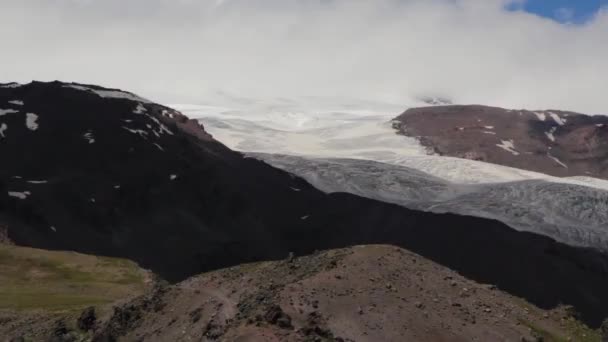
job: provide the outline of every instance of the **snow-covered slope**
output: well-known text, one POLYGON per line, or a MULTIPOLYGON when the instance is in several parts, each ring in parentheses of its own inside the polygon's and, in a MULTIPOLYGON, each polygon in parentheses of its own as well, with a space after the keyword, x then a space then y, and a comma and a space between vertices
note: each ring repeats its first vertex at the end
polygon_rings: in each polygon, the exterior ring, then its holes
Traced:
POLYGON ((529 231, 546 235, 566 243, 608 251, 608 191, 577 184, 559 183, 540 179, 498 183, 476 184, 461 184, 449 182, 417 170, 401 166, 365 160, 320 158, 308 158, 271 154, 248 154, 254 157, 304 178, 316 187, 328 193, 343 192, 401 205, 409 208, 440 213, 448 212, 494 219, 501 221, 518 230, 529 231))
POLYGON ((564 182, 608 189, 608 182, 588 177, 558 178, 539 173, 471 160, 433 155, 414 138, 398 135, 392 127, 391 120, 398 113, 403 111, 403 106, 383 103, 373 103, 344 100, 350 102, 339 102, 323 99, 257 101, 240 99, 233 99, 228 104, 214 105, 171 105, 190 117, 199 119, 214 137, 232 149, 247 152, 273 153, 313 157, 350 158, 377 161, 415 169, 451 182, 466 184, 474 184, 508 182, 536 179, 545 179, 555 182, 564 182), (351 103, 345 105, 335 103, 351 103))

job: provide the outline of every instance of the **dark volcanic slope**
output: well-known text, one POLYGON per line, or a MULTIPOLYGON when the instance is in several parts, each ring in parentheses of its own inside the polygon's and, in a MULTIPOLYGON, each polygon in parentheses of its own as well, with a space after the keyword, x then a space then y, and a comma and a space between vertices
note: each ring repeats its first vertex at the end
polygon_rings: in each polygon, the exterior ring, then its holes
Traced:
POLYGON ((201 127, 172 110, 119 91, 53 82, 0 88, 0 125, 3 129, 0 138, 0 225, 8 227, 8 237, 17 244, 48 249, 59 249, 130 258, 171 280, 179 280, 199 272, 250 261, 284 258, 291 251, 299 255, 321 249, 371 243, 388 243, 402 246, 451 268, 475 280, 496 285, 544 307, 553 307, 561 303, 575 305, 589 322, 596 325, 608 314, 608 259, 597 252, 567 246, 534 234, 517 232, 496 221, 461 216, 424 213, 347 194, 324 194, 301 179, 230 150, 208 136, 201 127))
POLYGON ((559 176, 590 176, 608 179, 608 116, 589 116, 572 112, 556 111, 542 111, 508 110, 500 108, 474 105, 466 106, 454 106, 411 108, 394 120, 394 127, 402 134, 420 138, 421 143, 438 154, 482 161, 559 176))

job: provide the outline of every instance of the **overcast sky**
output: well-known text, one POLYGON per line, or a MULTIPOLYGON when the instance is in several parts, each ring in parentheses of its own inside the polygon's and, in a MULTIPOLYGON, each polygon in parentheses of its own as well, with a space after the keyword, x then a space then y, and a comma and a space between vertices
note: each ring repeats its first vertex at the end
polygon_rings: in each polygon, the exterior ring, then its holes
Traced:
POLYGON ((575 110, 590 113, 608 113, 608 8, 587 14, 585 21, 569 22, 566 15, 561 22, 523 11, 521 1, 487 0, 0 0, 0 82, 60 79, 123 88, 164 103, 204 103, 219 92, 255 98, 320 96, 407 103, 412 96, 437 95, 449 97, 460 103, 477 103, 519 108, 547 108, 575 110))

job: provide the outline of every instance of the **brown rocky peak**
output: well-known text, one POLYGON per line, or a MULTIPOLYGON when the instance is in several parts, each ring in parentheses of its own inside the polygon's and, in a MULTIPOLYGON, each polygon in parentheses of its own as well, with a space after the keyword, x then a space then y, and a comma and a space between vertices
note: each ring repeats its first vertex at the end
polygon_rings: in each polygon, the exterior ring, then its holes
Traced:
POLYGON ((401 134, 418 138, 432 153, 487 162, 544 173, 555 176, 589 176, 608 179, 608 116, 592 116, 571 112, 552 110, 533 111, 525 110, 513 110, 477 105, 451 105, 409 109, 394 120, 393 127, 401 134))

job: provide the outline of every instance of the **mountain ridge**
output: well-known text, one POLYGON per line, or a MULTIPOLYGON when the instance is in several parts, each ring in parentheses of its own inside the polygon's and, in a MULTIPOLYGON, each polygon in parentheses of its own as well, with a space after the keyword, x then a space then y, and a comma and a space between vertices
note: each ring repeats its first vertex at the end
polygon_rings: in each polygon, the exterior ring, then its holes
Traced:
POLYGON ((174 282, 198 273, 247 262, 282 259, 291 253, 302 255, 319 250, 374 243, 387 243, 407 248, 479 282, 493 284, 543 307, 555 307, 564 303, 573 305, 590 325, 597 326, 606 315, 608 306, 606 256, 593 250, 573 247, 536 234, 517 232, 497 221, 458 215, 425 213, 344 193, 325 194, 302 179, 231 150, 202 133, 203 128, 166 107, 131 99, 129 93, 104 93, 106 97, 88 89, 78 89, 55 81, 0 89, 0 109, 13 111, 0 117, 0 123, 6 124, 5 137, 0 140, 0 155, 11 162, 0 170, 0 223, 7 228, 9 239, 16 244, 54 250, 59 249, 128 258, 174 282), (184 131, 191 128, 201 134, 184 131))

